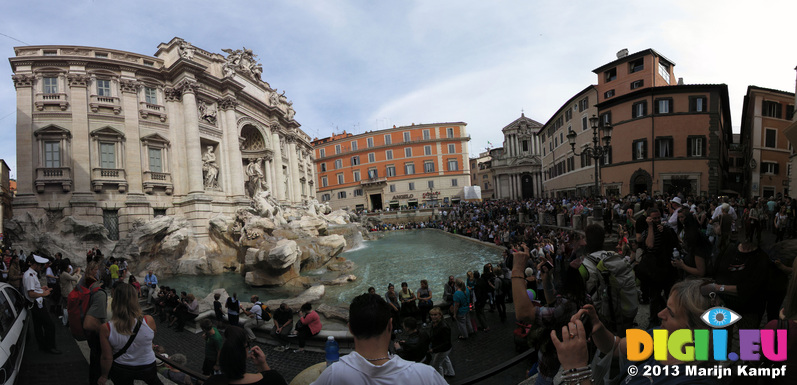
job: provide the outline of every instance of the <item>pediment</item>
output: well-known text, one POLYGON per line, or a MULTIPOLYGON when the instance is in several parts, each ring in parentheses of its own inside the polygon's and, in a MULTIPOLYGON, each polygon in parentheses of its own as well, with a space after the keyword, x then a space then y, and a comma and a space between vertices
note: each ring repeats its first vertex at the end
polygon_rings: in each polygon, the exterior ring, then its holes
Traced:
POLYGON ((72 136, 70 131, 66 129, 59 126, 53 125, 49 125, 34 131, 34 136, 38 137, 41 136, 64 136, 70 138, 72 136))
POLYGON ((93 137, 110 137, 124 139, 125 137, 124 133, 110 126, 107 126, 93 131, 89 134, 93 137))
POLYGON ((141 141, 145 143, 145 144, 152 143, 159 143, 168 146, 170 145, 170 141, 162 136, 156 133, 141 138, 141 141))

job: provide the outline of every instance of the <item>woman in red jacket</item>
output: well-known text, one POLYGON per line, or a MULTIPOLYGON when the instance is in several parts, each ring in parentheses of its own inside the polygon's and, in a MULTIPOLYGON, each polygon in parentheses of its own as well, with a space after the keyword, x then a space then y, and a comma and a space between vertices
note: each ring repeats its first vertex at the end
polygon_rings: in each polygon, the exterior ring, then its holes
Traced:
POLYGON ((318 313, 312 309, 311 305, 309 302, 302 305, 299 312, 300 318, 296 325, 295 331, 298 336, 299 349, 293 351, 296 352, 303 352, 307 339, 318 334, 322 330, 322 325, 318 313))

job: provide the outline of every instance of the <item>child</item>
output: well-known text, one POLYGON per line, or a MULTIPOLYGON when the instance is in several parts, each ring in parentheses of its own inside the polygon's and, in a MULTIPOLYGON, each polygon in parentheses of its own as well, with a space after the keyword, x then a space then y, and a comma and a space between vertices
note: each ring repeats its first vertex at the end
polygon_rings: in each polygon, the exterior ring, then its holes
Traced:
POLYGON ((205 355, 202 367, 202 374, 207 375, 220 374, 219 357, 223 342, 223 338, 217 328, 215 327, 210 319, 205 318, 200 322, 200 326, 203 331, 203 336, 205 340, 205 355))

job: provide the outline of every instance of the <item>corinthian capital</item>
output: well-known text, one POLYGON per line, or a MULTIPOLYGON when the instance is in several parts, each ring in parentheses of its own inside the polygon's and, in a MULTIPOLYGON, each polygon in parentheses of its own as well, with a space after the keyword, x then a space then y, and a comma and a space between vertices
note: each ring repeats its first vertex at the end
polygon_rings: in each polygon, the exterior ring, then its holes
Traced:
POLYGON ((196 81, 188 79, 184 79, 174 87, 180 90, 183 95, 188 93, 195 94, 196 91, 200 86, 196 81))
POLYGON ((119 84, 121 92, 133 93, 137 93, 140 84, 138 81, 134 80, 120 79, 119 84))
POLYGON ((238 102, 236 98, 232 96, 226 96, 218 100, 218 105, 224 110, 234 109, 238 104, 238 102))
POLYGON ((70 87, 87 87, 91 77, 87 75, 83 74, 68 74, 67 79, 70 87))
POLYGON ((35 77, 31 75, 24 74, 21 74, 17 75, 13 75, 12 77, 14 84, 15 88, 30 87, 32 87, 35 77))

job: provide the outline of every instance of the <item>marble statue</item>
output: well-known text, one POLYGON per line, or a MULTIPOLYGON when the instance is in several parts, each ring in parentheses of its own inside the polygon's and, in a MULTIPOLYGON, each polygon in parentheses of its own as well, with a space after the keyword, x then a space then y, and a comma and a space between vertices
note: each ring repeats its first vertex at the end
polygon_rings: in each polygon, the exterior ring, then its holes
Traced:
POLYGON ((199 114, 200 119, 208 123, 215 125, 217 120, 217 109, 214 103, 208 104, 201 100, 198 100, 197 103, 199 114))
POLYGON ((182 41, 179 46, 179 53, 181 57, 185 59, 192 60, 194 56, 194 47, 189 43, 185 41, 182 41))
POLYGON ((204 184, 205 188, 218 188, 218 180, 217 180, 219 168, 216 160, 216 156, 214 152, 214 147, 210 144, 202 158, 203 160, 204 184))
POLYGON ((256 159, 250 159, 249 163, 246 167, 246 173, 249 179, 249 189, 250 197, 254 197, 262 191, 268 190, 264 176, 261 166, 262 158, 256 159))

